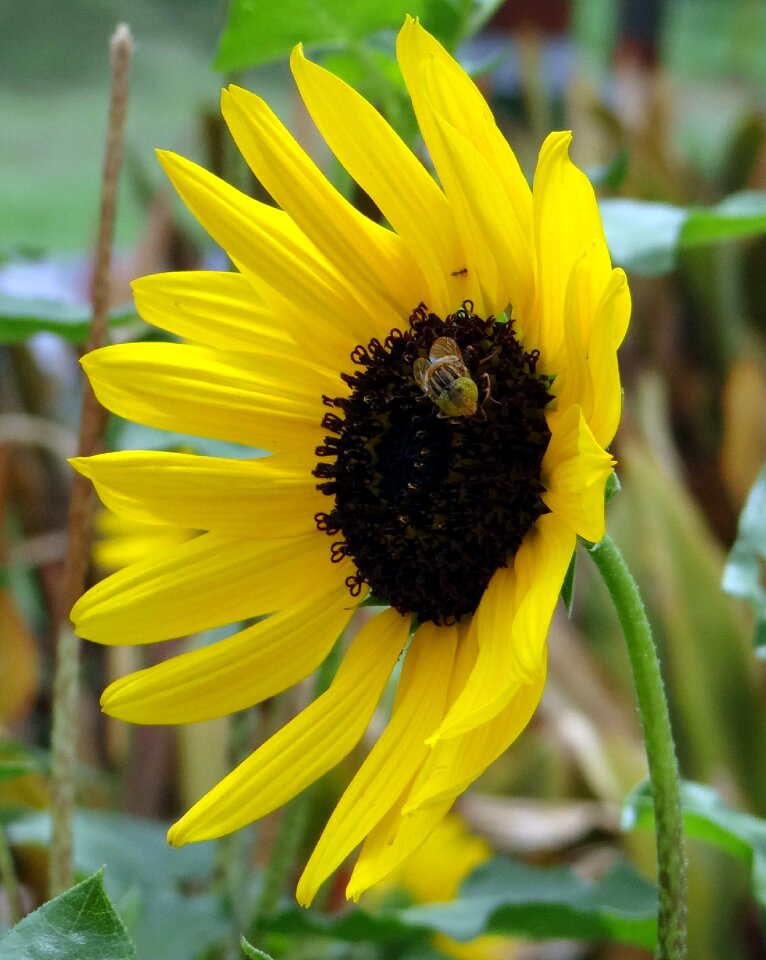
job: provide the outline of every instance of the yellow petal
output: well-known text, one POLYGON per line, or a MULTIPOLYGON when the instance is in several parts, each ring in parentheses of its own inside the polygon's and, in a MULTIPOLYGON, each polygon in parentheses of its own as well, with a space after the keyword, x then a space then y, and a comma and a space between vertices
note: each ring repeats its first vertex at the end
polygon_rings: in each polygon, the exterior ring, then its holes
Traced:
POLYGON ((267 288, 272 288, 291 302, 296 311, 313 317, 313 323, 321 326, 321 337, 341 343, 340 331, 354 342, 365 337, 367 329, 359 300, 354 297, 342 277, 304 235, 284 212, 248 197, 192 162, 169 152, 158 151, 160 162, 178 192, 193 214, 243 271, 267 288))
POLYGON ((427 622, 419 628, 407 652, 393 713, 391 720, 337 804, 316 846, 300 879, 296 895, 301 904, 308 906, 322 883, 381 819, 395 802, 428 753, 424 740, 433 730, 443 713, 452 666, 457 634, 456 627, 439 627, 427 622))
POLYGON ((532 313, 535 293, 534 266, 528 235, 524 234, 500 182, 486 159, 463 134, 446 122, 438 112, 434 112, 432 141, 441 143, 441 157, 440 176, 452 203, 458 225, 469 241, 469 248, 482 284, 488 265, 494 265, 494 286, 485 290, 484 314, 498 315, 511 303, 522 334, 524 319, 532 313))
POLYGON ((617 357, 617 350, 626 333, 631 309, 630 293, 624 272, 618 268, 613 271, 606 289, 596 311, 590 343, 588 362, 593 392, 593 407, 586 417, 595 441, 605 447, 611 443, 619 423, 622 405, 622 394, 617 357))
POLYGON ((368 302, 370 313, 379 329, 387 332, 409 314, 422 297, 425 282, 400 237, 361 214, 336 190, 262 99, 237 86, 232 86, 222 95, 222 111, 234 139, 259 181, 308 238, 352 284, 356 292, 368 302))
POLYGON ((596 441, 591 432, 579 405, 574 404, 550 422, 551 438, 542 463, 541 474, 546 489, 541 498, 556 517, 578 535, 592 542, 597 542, 603 537, 605 528, 604 501, 605 486, 615 462, 596 441))
POLYGON ((403 816, 402 809, 407 800, 405 794, 369 834, 363 845, 346 890, 346 896, 355 901, 367 890, 389 875, 423 844, 448 812, 454 802, 453 798, 403 816))
POLYGON ((521 678, 533 686, 544 667, 545 644, 553 614, 576 543, 576 534, 554 514, 547 514, 540 517, 527 534, 514 559, 517 607, 513 623, 511 640, 516 656, 516 667, 521 678))
POLYGON ((185 271, 145 276, 133 281, 132 286, 137 311, 147 322, 191 341, 227 351, 273 352, 278 347, 283 352, 297 353, 296 341, 291 334, 296 326, 291 314, 278 317, 259 297, 252 283, 244 276, 235 272, 185 271))
POLYGON ((417 113, 428 117, 421 101, 422 93, 418 71, 424 61, 430 60, 435 67, 428 95, 435 109, 479 151, 499 180, 510 203, 523 234, 528 238, 532 235, 532 191, 509 144, 497 126, 493 114, 481 92, 470 77, 436 40, 414 19, 407 17, 397 39, 397 58, 417 113))
POLYGON ((511 745, 526 727, 537 707, 545 685, 547 661, 545 648, 542 649, 541 671, 531 683, 520 686, 509 703, 489 722, 459 737, 439 741, 419 773, 410 797, 403 810, 404 817, 412 815, 422 808, 434 807, 440 810, 444 804, 449 805, 511 745))
POLYGON ((346 574, 343 565, 330 563, 330 539, 317 531, 310 536, 282 541, 245 540, 208 533, 119 571, 94 586, 77 602, 71 612, 76 631, 83 638, 106 644, 142 644, 178 637, 278 610, 336 578, 341 581, 346 574))
POLYGON ((102 348, 84 356, 82 363, 98 399, 106 408, 121 416, 153 427, 246 444, 264 449, 307 454, 322 442, 324 432, 320 426, 323 410, 320 394, 343 395, 343 383, 324 379, 319 373, 297 360, 294 371, 289 372, 287 363, 272 356, 262 358, 255 369, 248 355, 241 357, 198 346, 166 343, 133 343, 102 348))
POLYGON ((367 726, 409 632, 410 619, 388 609, 370 621, 362 628, 349 649, 330 688, 307 708, 273 736, 195 805, 170 831, 168 840, 175 845, 221 836, 265 815, 285 803, 343 759, 359 741, 367 726))
POLYGON ((554 357, 546 357, 547 370, 556 374, 551 390, 557 398, 556 409, 563 410, 576 403, 586 412, 593 407, 593 390, 588 363, 588 348, 596 307, 603 291, 595 289, 594 277, 599 271, 593 268, 597 261, 608 255, 604 244, 591 244, 576 262, 569 276, 565 298, 563 334, 558 355, 554 357))
MULTIPOLYGON (((538 347, 546 361, 558 355, 563 337, 563 323, 566 289, 572 269, 585 250, 595 243, 606 243, 593 188, 587 178, 570 160, 568 153, 571 136, 570 132, 556 132, 548 136, 541 149, 534 180, 533 204, 535 239, 538 260, 539 308, 538 316, 540 325, 537 342, 529 345, 538 347)), ((608 276, 604 276, 602 286, 606 285, 608 276)))
POLYGON ((314 121, 335 155, 351 176, 373 200, 404 242, 423 273, 427 286, 420 297, 430 309, 444 316, 454 310, 460 301, 455 299, 451 274, 463 268, 465 258, 461 241, 445 197, 430 175, 375 108, 345 83, 322 68, 306 60, 299 46, 292 52, 291 67, 302 97, 314 121))
POLYGON ((434 743, 439 739, 458 736, 490 719, 502 709, 519 686, 519 674, 511 634, 516 604, 516 577, 512 566, 496 570, 486 589, 474 617, 476 634, 478 641, 478 654, 470 674, 439 728, 429 742, 434 743))
POLYGON ((141 523, 161 523, 199 530, 213 530, 233 537, 275 539, 308 534, 315 529, 314 515, 326 505, 326 498, 316 488, 316 481, 308 471, 302 474, 285 470, 280 459, 266 458, 253 461, 208 457, 179 453, 142 451, 109 453, 89 458, 75 458, 69 461, 76 470, 92 480, 103 503, 112 511, 141 523))
POLYGON ((521 319, 530 311, 534 293, 534 264, 531 254, 531 192, 513 154, 496 125, 484 98, 468 76, 424 29, 410 19, 399 34, 397 53, 423 136, 452 207, 467 255, 467 294, 475 301, 478 312, 487 315, 502 312, 512 300, 515 314, 521 319))
POLYGON ((111 684, 103 693, 101 703, 104 712, 119 719, 141 724, 175 724, 196 722, 230 714, 276 695, 303 679, 324 660, 355 611, 345 584, 329 582, 330 589, 321 589, 278 613, 221 641, 181 654, 154 666, 128 675, 111 684))
MULTIPOLYGON (((440 181, 449 200, 457 228, 465 248, 465 279, 469 296, 477 313, 485 317, 502 311, 508 303, 509 282, 500 276, 495 254, 502 256, 508 246, 503 237, 501 249, 493 250, 492 241, 501 231, 491 229, 489 235, 483 230, 487 212, 491 221, 503 219, 503 213, 513 215, 487 164, 464 136, 431 109, 428 124, 422 129, 431 131, 427 141, 440 181), (492 201, 500 203, 500 209, 492 210, 492 201), (466 156, 458 155, 465 147, 469 151, 466 156)), ((513 234, 513 222, 509 228, 513 234)))

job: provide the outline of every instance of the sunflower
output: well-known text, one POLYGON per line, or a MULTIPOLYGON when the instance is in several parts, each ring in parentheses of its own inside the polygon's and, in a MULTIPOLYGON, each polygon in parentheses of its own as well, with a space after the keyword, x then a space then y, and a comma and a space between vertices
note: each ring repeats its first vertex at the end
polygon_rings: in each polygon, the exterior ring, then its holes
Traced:
POLYGON ((133 286, 142 317, 186 342, 115 345, 93 352, 82 361, 99 401, 120 416, 153 426, 252 446, 272 456, 239 460, 165 452, 113 453, 75 461, 110 509, 131 519, 204 531, 200 536, 118 572, 88 591, 71 613, 80 637, 107 644, 148 643, 261 616, 228 638, 125 677, 106 688, 102 703, 107 714, 136 723, 187 723, 229 714, 274 696, 305 678, 323 661, 362 603, 384 606, 355 635, 329 688, 192 807, 169 831, 171 844, 222 836, 280 807, 348 755, 361 739, 398 660, 404 658, 390 720, 335 807, 298 883, 297 899, 308 905, 322 882, 361 844, 346 894, 355 898, 402 863, 446 815, 456 797, 508 748, 529 722, 544 688, 547 630, 578 536, 594 542, 604 536, 604 487, 615 463, 606 451, 620 419, 621 392, 616 353, 628 325, 629 295, 624 273, 611 267, 592 186, 568 158, 569 132, 552 133, 542 145, 532 191, 481 94, 463 70, 414 19, 405 21, 396 53, 439 184, 367 101, 296 48, 290 62, 301 97, 336 158, 380 210, 382 223, 362 215, 338 193, 260 98, 234 86, 222 93, 223 116, 246 161, 280 208, 255 201, 186 159, 162 151, 160 161, 187 206, 234 262, 233 272, 183 272, 144 277, 133 286))

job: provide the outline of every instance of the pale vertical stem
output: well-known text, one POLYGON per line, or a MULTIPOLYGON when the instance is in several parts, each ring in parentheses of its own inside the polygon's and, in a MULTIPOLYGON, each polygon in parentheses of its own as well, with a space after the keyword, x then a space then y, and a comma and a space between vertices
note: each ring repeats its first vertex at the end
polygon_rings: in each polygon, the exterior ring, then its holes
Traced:
MULTIPOLYGON (((68 523, 68 547, 62 580, 61 605, 58 615, 57 646, 53 696, 52 765, 52 830, 49 869, 49 894, 54 896, 71 886, 73 881, 72 834, 75 794, 79 685, 79 643, 68 623, 69 610, 83 592, 90 550, 91 484, 77 473, 73 478, 68 523)), ((111 257, 128 94, 128 81, 132 44, 129 28, 121 23, 111 39, 111 92, 102 184, 99 228, 92 293, 92 319, 87 351, 93 350, 105 344, 110 290, 111 257)), ((98 450, 106 421, 105 413, 86 382, 82 402, 78 452, 79 456, 90 456, 98 450)))
POLYGON ((9 926, 13 926, 24 916, 24 912, 19 885, 14 863, 13 856, 4 827, 0 826, 0 883, 4 889, 7 905, 9 926))
POLYGON ((655 960, 682 960, 686 955, 687 882, 679 771, 664 685, 651 629, 638 588, 617 546, 608 536, 603 541, 590 547, 590 553, 610 593, 625 637, 633 673, 649 771, 655 818, 659 904, 658 909, 658 935, 655 960))

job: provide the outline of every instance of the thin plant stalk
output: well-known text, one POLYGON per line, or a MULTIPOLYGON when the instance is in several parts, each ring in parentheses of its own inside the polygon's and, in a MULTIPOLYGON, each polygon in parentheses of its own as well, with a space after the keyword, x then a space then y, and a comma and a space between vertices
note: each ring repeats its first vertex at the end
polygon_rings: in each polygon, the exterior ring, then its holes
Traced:
MULTIPOLYGON (((75 803, 79 685, 79 642, 68 623, 69 610, 83 592, 90 554, 92 498, 90 481, 78 474, 73 477, 68 523, 68 546, 64 568, 60 609, 58 613, 57 647, 53 694, 52 764, 52 831, 49 865, 49 895, 54 896, 71 886, 73 881, 73 818, 75 803)), ((120 23, 111 39, 111 93, 102 185, 99 228, 92 288, 92 321, 86 350, 91 351, 105 344, 110 290, 111 258, 116 210, 118 181, 122 158, 132 41, 128 26, 120 23)), ((78 450, 79 456, 89 456, 98 451, 106 422, 106 415, 86 382, 83 395, 78 450)))
POLYGON ((7 908, 8 925, 13 927, 24 915, 24 911, 18 879, 15 868, 12 851, 4 828, 0 824, 0 882, 5 893, 7 908))
POLYGON ((655 960, 682 960, 686 955, 687 869, 684 842, 679 769, 661 670, 649 622, 636 584, 617 545, 608 536, 588 549, 610 593, 625 637, 633 673, 648 765, 654 809, 656 837, 658 889, 658 930, 655 960))

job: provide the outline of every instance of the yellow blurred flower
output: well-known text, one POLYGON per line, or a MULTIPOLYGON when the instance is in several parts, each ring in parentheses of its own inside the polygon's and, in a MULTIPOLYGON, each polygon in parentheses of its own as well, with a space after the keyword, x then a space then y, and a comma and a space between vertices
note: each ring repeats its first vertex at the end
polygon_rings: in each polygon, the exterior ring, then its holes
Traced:
MULTIPOLYGON (((422 845, 374 890, 378 896, 391 889, 404 889, 415 903, 435 903, 451 901, 457 897, 461 884, 474 869, 492 857, 492 850, 483 838, 470 833, 462 820, 455 815, 448 815, 437 826, 422 845)), ((457 960, 510 960, 517 956, 517 942, 505 937, 484 935, 464 944, 443 935, 439 935, 433 940, 442 953, 457 960)))
POLYGON ((169 832, 172 844, 221 836, 279 807, 348 755, 360 741, 400 655, 406 650, 392 717, 332 814, 298 884, 298 900, 307 905, 323 881, 362 843, 347 893, 354 898, 397 868, 440 822, 455 800, 523 731, 535 709, 544 686, 548 626, 578 535, 596 542, 604 533, 604 488, 614 462, 606 450, 620 421, 621 393, 616 352, 627 327, 630 305, 625 275, 612 269, 592 187, 568 157, 570 133, 552 133, 542 145, 532 191, 477 87, 420 24, 408 18, 398 38, 397 56, 440 186, 373 107, 342 81, 294 50, 291 67, 305 104, 338 159, 378 207, 390 228, 364 217, 338 193, 261 99, 234 86, 223 93, 223 115, 247 162, 281 209, 253 200, 184 158, 161 152, 162 164, 187 205, 234 261, 237 271, 172 273, 143 278, 133 287, 142 317, 190 342, 113 345, 86 357, 83 363, 100 402, 121 416, 157 427, 252 445, 275 455, 251 461, 157 452, 107 454, 74 462, 112 510, 132 519, 206 531, 180 546, 118 572, 88 592, 71 612, 80 636, 102 643, 149 643, 257 616, 272 615, 228 638, 119 680, 105 691, 102 707, 111 715, 138 723, 187 723, 237 711, 288 689, 317 668, 368 593, 386 609, 363 625, 328 690, 201 799, 169 832))

